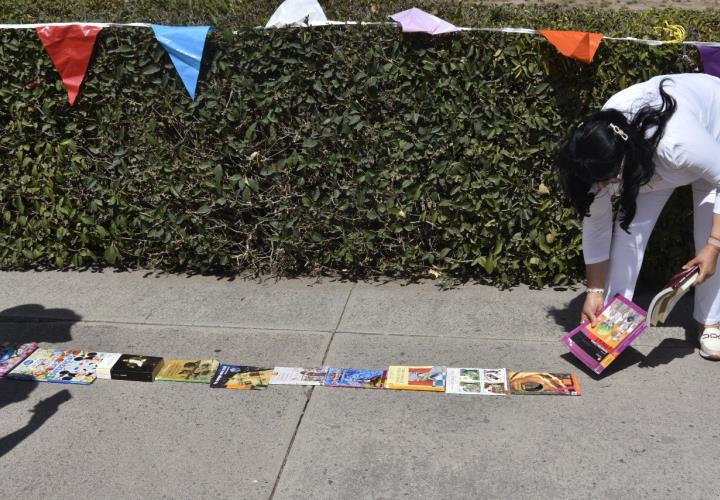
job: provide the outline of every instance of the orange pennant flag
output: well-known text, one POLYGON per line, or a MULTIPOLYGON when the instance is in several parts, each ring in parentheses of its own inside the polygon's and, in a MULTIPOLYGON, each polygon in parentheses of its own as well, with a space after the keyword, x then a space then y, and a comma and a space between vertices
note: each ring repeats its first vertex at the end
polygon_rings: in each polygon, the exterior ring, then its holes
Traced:
POLYGON ((555 46, 560 53, 568 57, 590 64, 597 50, 604 35, 600 33, 595 33, 568 31, 539 30, 538 32, 546 38, 551 44, 555 46))
POLYGON ((67 91, 71 107, 77 98, 81 84, 84 79, 93 51, 97 35, 102 29, 97 27, 80 25, 55 25, 35 28, 37 33, 62 79, 67 91))

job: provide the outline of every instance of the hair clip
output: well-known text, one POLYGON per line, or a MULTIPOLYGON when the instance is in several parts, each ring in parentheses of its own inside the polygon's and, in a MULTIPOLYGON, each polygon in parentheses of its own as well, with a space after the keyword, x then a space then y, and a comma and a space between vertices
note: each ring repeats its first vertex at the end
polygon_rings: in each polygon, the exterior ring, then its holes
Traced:
POLYGON ((612 130, 614 134, 621 138, 624 141, 628 141, 628 134, 615 124, 611 122, 607 126, 612 130))
POLYGON ((576 128, 579 129, 583 127, 584 126, 584 122, 580 122, 577 126, 576 128))

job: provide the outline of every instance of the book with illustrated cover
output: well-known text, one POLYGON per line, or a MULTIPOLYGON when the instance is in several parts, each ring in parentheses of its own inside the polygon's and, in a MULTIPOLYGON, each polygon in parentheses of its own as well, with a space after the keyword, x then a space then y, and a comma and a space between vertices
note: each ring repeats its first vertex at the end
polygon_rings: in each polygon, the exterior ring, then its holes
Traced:
POLYGON ((510 393, 514 395, 552 395, 581 396, 581 391, 580 387, 576 374, 568 373, 530 372, 509 372, 509 381, 510 393))
POLYGON ((346 368, 329 368, 328 373, 325 379, 324 385, 334 387, 364 388, 367 389, 380 389, 384 387, 387 372, 384 370, 358 369, 346 368))
POLYGON ((390 366, 387 372, 385 388, 396 390, 407 390, 430 391, 442 392, 445 391, 446 372, 446 367, 442 366, 390 366))
POLYGON ((221 364, 217 370, 211 381, 211 388, 220 388, 240 390, 257 390, 266 388, 274 372, 272 368, 263 368, 251 366, 241 366, 237 365, 221 364))
POLYGON ((184 382, 210 384, 212 378, 217 370, 220 363, 218 360, 184 360, 171 359, 164 360, 162 365, 154 380, 163 381, 184 382))
POLYGON ((509 394, 507 375, 506 369, 457 368, 447 368, 447 381, 446 392, 457 394, 471 394, 486 395, 505 396, 509 394))
POLYGON ((96 378, 96 374, 97 366, 101 360, 104 353, 81 351, 73 351, 73 355, 67 357, 64 363, 49 374, 47 381, 50 382, 80 384, 91 384, 96 378))
POLYGON ((123 380, 149 382, 153 382, 163 365, 163 358, 150 356, 127 354, 122 354, 110 369, 111 380, 123 380))
POLYGON ((28 343, 19 345, 6 343, 0 346, 0 379, 4 378, 6 374, 18 365, 38 348, 37 343, 28 343))
POLYGON ((47 382, 77 384, 91 384, 96 378, 95 371, 103 353, 87 352, 79 350, 59 350, 37 349, 27 358, 8 374, 7 377, 22 380, 42 381, 47 382))
POLYGON ((646 322, 648 326, 654 326, 665 321, 670 313, 677 303, 692 287, 696 281, 699 275, 699 266, 694 266, 673 276, 666 286, 654 297, 648 309, 647 318, 646 322))
POLYGON ((576 357, 597 374, 602 373, 607 366, 615 360, 636 337, 645 330, 646 326, 645 320, 647 315, 645 311, 624 297, 616 294, 598 314, 596 327, 592 327, 589 322, 585 322, 564 336, 562 341, 576 357))
POLYGON ((275 367, 273 370, 274 373, 269 382, 270 385, 322 385, 328 372, 328 367, 318 368, 286 367, 275 367))
POLYGON ((46 381, 48 374, 63 363, 68 355, 66 350, 36 349, 34 352, 7 374, 7 378, 23 380, 46 381))

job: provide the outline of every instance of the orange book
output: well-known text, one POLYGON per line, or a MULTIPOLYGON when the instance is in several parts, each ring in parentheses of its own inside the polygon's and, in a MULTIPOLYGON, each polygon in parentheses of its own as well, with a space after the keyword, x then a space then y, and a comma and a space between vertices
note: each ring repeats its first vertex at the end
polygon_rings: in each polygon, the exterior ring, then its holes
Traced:
POLYGON ((509 384, 511 394, 524 395, 554 395, 581 396, 581 391, 580 386, 576 375, 572 373, 527 372, 509 372, 509 384))

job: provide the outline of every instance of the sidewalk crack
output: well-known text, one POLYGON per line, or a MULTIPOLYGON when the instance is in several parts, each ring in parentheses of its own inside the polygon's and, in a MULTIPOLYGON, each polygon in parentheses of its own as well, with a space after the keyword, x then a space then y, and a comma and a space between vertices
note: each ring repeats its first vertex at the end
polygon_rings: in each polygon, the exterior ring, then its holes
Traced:
MULTIPOLYGON (((273 500, 274 498, 286 465, 304 416, 314 392, 315 386, 310 386, 305 403, 296 425, 281 466, 271 492, 269 496, 269 500, 273 500)), ((336 332, 338 331, 351 296, 356 284, 353 284, 348 293, 346 300, 339 318, 332 332, 322 359, 320 366, 325 366, 326 360, 336 332)))

